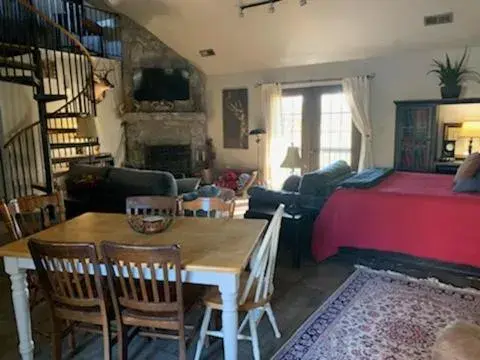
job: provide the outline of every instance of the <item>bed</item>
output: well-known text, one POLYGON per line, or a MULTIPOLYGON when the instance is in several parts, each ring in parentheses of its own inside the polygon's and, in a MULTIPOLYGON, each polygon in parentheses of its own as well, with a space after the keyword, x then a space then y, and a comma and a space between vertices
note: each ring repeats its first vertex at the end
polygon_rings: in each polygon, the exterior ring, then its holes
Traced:
POLYGON ((417 173, 395 172, 377 185, 369 189, 339 189, 329 199, 314 223, 312 246, 312 252, 315 259, 321 261, 335 254, 341 246, 363 249, 394 252, 453 263, 480 267, 480 195, 452 193, 453 176, 447 175, 417 173))

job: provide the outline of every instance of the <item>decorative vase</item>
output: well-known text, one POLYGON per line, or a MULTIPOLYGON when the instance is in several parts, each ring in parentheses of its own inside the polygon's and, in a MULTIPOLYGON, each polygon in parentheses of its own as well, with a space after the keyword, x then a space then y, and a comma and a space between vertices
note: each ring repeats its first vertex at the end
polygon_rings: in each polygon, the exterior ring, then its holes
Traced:
POLYGON ((458 98, 460 95, 462 91, 462 86, 460 85, 457 85, 453 86, 442 86, 441 89, 441 95, 443 99, 458 98))

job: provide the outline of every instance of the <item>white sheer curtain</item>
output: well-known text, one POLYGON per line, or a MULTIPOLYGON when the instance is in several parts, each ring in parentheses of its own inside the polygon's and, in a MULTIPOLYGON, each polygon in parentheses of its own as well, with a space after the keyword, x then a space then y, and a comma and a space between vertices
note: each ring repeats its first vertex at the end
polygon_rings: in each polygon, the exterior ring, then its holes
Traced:
POLYGON ((282 111, 281 106, 282 94, 281 85, 277 83, 272 84, 263 84, 261 87, 261 101, 262 117, 264 122, 264 126, 266 131, 264 147, 265 151, 263 159, 263 180, 269 187, 273 183, 272 178, 275 169, 280 167, 281 160, 276 154, 278 151, 278 145, 275 140, 275 126, 280 123, 280 120, 282 111))
POLYGON ((346 78, 342 80, 343 91, 348 104, 351 110, 353 123, 359 131, 362 137, 359 164, 359 171, 373 166, 372 131, 372 124, 370 116, 370 79, 366 76, 361 76, 359 77, 346 78))

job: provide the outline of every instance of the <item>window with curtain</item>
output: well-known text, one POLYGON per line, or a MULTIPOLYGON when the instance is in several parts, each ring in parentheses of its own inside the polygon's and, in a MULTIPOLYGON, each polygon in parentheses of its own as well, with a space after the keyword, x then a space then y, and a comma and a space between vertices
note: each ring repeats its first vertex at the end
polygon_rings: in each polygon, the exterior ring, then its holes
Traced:
MULTIPOLYGON (((283 183, 291 173, 290 169, 281 168, 280 166, 286 156, 287 148, 293 144, 301 149, 302 143, 302 119, 303 99, 303 95, 294 95, 292 96, 282 96, 281 107, 282 107, 281 116, 278 123, 274 124, 273 129, 272 144, 275 151, 271 156, 271 168, 272 182, 271 187, 274 189, 280 189, 283 183)), ((300 174, 301 169, 295 169, 293 174, 300 174)))
POLYGON ((321 168, 326 166, 337 160, 344 160, 351 165, 352 161, 352 116, 343 92, 338 92, 321 94, 320 99, 320 131, 319 154, 319 167, 321 168))

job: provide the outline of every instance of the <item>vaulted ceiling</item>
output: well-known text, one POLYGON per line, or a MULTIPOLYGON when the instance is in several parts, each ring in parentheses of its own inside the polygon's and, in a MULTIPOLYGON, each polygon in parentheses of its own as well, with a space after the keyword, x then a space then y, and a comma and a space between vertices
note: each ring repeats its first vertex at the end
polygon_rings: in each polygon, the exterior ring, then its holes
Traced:
POLYGON ((149 30, 165 43, 198 66, 207 74, 219 74, 356 59, 388 54, 399 50, 453 46, 480 45, 480 0, 307 0, 307 5, 301 7, 298 0, 284 0, 278 3, 275 13, 271 14, 265 6, 246 10, 244 18, 239 17, 237 0, 107 0, 114 9, 127 15, 149 30), (423 16, 454 11, 454 24, 424 27, 423 16), (215 57, 201 58, 198 50, 212 47, 216 53, 215 57))

